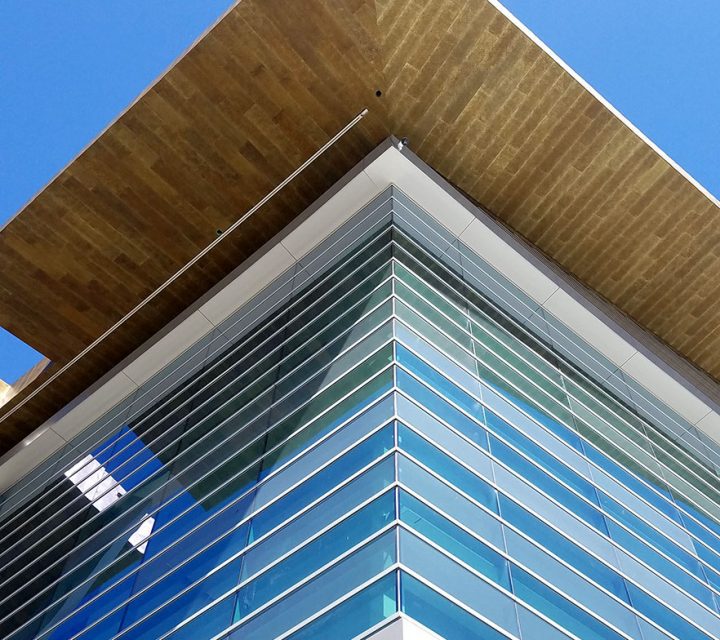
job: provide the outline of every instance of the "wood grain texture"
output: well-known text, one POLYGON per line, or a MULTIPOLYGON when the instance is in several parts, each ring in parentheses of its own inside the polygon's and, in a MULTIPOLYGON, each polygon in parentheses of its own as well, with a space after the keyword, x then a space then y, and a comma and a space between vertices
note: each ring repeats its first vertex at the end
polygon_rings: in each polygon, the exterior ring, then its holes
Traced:
POLYGON ((0 426, 0 451, 9 448, 151 336, 290 221, 390 133, 407 137, 420 157, 562 266, 710 375, 720 378, 720 230, 718 209, 490 4, 481 0, 244 0, 0 232, 0 324, 61 366, 132 308, 294 169, 365 106, 371 114, 316 165, 87 358, 0 426))

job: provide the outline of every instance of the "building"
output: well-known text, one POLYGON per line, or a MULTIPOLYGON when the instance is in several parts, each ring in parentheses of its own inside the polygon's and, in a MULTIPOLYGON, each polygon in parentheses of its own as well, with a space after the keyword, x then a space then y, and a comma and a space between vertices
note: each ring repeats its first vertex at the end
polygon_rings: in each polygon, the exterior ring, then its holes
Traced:
MULTIPOLYGON (((393 136, 366 148, 382 118, 371 115, 338 142, 331 164, 312 165, 301 186, 249 219, 235 244, 147 308, 73 368, 34 397, 31 384, 13 398, 4 424, 16 426, 62 402, 0 465, 0 628, 7 639, 354 638, 454 638, 708 639, 720 637, 720 410, 716 382, 687 361, 713 372, 717 356, 703 354, 702 321, 683 320, 684 347, 659 319, 647 323, 681 352, 677 354, 628 318, 634 300, 612 307, 481 208, 410 148, 393 136), (218 281, 196 299, 197 289, 216 276, 218 281)), ((612 188, 627 191, 619 209, 651 218, 625 232, 638 239, 684 199, 697 198, 695 229, 716 205, 623 124, 488 2, 470 16, 484 23, 506 59, 488 68, 499 91, 490 98, 522 101, 526 119, 536 112, 537 98, 513 84, 512 60, 534 57, 559 77, 585 117, 597 118, 611 134, 603 147, 588 147, 577 131, 558 161, 595 178, 577 215, 597 216, 607 205, 597 192, 614 180, 605 160, 628 151, 616 138, 623 135, 651 159, 612 188), (676 199, 652 200, 652 211, 630 208, 630 193, 641 200, 671 191, 676 199)), ((97 205, 75 182, 91 167, 107 167, 105 152, 135 131, 134 149, 153 150, 157 95, 191 95, 198 86, 209 92, 196 68, 215 60, 214 44, 249 22, 272 30, 285 23, 292 46, 323 70, 327 44, 292 30, 293 15, 265 23, 270 7, 242 2, 140 101, 21 214, 39 218, 50 205, 97 205)), ((374 62, 362 39, 370 2, 305 4, 309 33, 320 16, 343 27, 333 41, 343 53, 339 66, 374 62)), ((676 303, 694 283, 687 270, 661 272, 652 283, 629 261, 624 289, 642 298, 653 287, 669 287, 676 303)), ((162 222, 160 192, 171 201, 166 183, 146 193, 129 156, 113 188, 131 199, 125 180, 146 196, 152 221, 162 222)), ((574 238, 575 231, 550 202, 567 202, 566 186, 534 173, 550 217, 544 224, 574 238)), ((92 340, 102 334, 102 319, 118 319, 138 302, 127 288, 123 307, 98 301, 85 326, 92 340)), ((504 132, 498 139, 541 172, 553 173, 527 142, 504 132)), ((167 245, 145 224, 136 241, 158 245, 176 260, 188 259, 180 237, 167 245)), ((624 259, 625 246, 599 246, 592 236, 584 262, 624 259)), ((136 273, 123 258, 99 265, 111 283, 136 273)), ((671 255, 686 238, 658 234, 652 256, 671 255)), ((501 203, 503 174, 491 160, 482 174, 501 203)), ((80 344, 82 318, 66 310, 62 326, 80 344)), ((15 311, 43 332, 44 307, 15 311)), ((396 26, 400 14, 385 6, 377 21, 396 26)), ((530 205, 505 201, 508 222, 530 205)), ((390 71, 402 63, 389 54, 384 77, 399 91, 390 71)), ((549 112, 569 126, 561 99, 549 112)), ((216 166, 205 164, 201 180, 217 180, 216 166)), ((121 202, 106 195, 109 209, 99 209, 95 223, 121 202)), ((250 76, 267 76, 264 65, 252 65, 250 76)), ((665 299, 643 312, 652 319, 665 299)), ((185 182, 181 174, 172 185, 180 194, 185 182)), ((444 31, 434 15, 431 33, 444 31)), ((222 233, 233 219, 213 224, 222 233)))

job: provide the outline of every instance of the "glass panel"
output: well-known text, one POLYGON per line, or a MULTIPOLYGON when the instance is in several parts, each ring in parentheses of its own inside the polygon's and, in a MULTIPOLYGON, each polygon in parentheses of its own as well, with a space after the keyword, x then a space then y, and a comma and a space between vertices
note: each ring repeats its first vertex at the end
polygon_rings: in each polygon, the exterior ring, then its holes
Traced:
MULTIPOLYGON (((509 572, 505 558, 490 547, 461 529, 435 511, 402 490, 400 496, 400 519, 412 528, 440 546, 457 558, 505 589, 510 589, 509 572)), ((403 556, 401 546, 401 561, 403 556)))
POLYGON ((416 620, 442 637, 447 639, 476 638, 486 640, 504 640, 510 637, 464 610, 415 578, 402 571, 401 580, 401 593, 402 611, 410 617, 416 620))
POLYGON ((397 600, 396 589, 397 577, 395 573, 390 573, 345 601, 339 604, 326 613, 289 636, 287 640, 316 640, 320 638, 336 640, 350 640, 377 624, 397 611, 397 600))
MULTIPOLYGON (((400 554, 402 565, 415 572, 450 596, 462 602, 501 628, 514 635, 518 634, 517 620, 514 602, 508 595, 489 582, 483 580, 409 532, 401 528, 400 533, 400 554)), ((496 570, 502 575, 506 569, 500 559, 500 565, 496 570)))
MULTIPOLYGON (((246 622, 242 622, 227 636, 228 640, 244 640, 272 638, 290 629, 345 594, 381 573, 396 561, 395 552, 395 531, 390 531, 288 595, 246 622)), ((183 637, 193 639, 192 632, 183 637)), ((177 636, 171 636, 173 640, 177 640, 177 636)))
POLYGON ((514 590, 517 596, 547 616, 578 637, 589 640, 622 640, 623 636, 567 600, 525 571, 516 566, 511 566, 511 572, 514 590))

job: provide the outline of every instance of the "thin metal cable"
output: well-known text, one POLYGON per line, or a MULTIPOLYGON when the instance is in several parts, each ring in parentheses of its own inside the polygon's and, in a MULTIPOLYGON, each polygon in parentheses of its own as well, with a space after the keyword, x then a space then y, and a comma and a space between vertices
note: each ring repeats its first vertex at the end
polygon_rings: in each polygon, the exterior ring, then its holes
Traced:
POLYGON ((365 108, 311 156, 214 240, 124 316, 43 383, 0 417, 0 424, 16 412, 103 341, 117 329, 166 289, 206 255, 217 245, 255 213, 301 173, 367 115, 369 109, 365 108))

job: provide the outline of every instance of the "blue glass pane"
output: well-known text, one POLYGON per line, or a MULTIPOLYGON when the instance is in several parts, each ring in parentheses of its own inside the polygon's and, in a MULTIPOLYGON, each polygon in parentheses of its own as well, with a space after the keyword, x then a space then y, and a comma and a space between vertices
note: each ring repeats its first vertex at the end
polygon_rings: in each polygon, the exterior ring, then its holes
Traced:
POLYGON ((673 564, 644 542, 612 521, 608 521, 610 536, 625 549, 667 578, 672 583, 678 586, 697 598, 711 608, 715 606, 713 598, 709 589, 679 567, 673 564))
POLYGON ((423 438, 419 436, 400 423, 398 428, 399 447, 420 461, 454 486, 463 491, 482 504, 494 511, 498 510, 496 492, 490 485, 454 461, 423 438))
MULTIPOLYGON (((551 455, 517 429, 492 413, 487 412, 487 422, 489 429, 518 449, 538 465, 567 484, 595 504, 599 504, 595 488, 591 483, 565 464, 551 455)), ((499 443, 498 438, 493 438, 493 443, 499 443)))
MULTIPOLYGON (((413 571, 445 593, 463 603, 503 629, 515 635, 518 633, 515 604, 508 592, 503 591, 495 584, 478 576, 405 529, 400 529, 400 552, 402 565, 413 571)), ((497 571, 502 575, 504 567, 500 566, 497 571)))
POLYGON ((433 476, 416 464, 401 454, 398 458, 399 475, 401 483, 447 514, 498 548, 504 548, 502 525, 486 511, 433 476))
POLYGON ((234 621, 243 619, 260 606, 308 575, 341 555, 383 527, 395 518, 395 495, 390 492, 377 499, 319 537, 260 575, 237 592, 234 621))
POLYGON ((479 421, 483 422, 483 408, 482 404, 436 371, 407 349, 398 343, 396 349, 396 357, 399 362, 426 384, 451 400, 479 421))
MULTIPOLYGON (((489 449, 486 430, 482 428, 474 421, 469 418, 447 402, 439 395, 401 369, 397 369, 397 384, 400 389, 407 393, 412 400, 418 404, 428 408, 432 413, 452 426, 485 450, 489 449)), ((398 408, 401 418, 403 409, 410 411, 412 403, 401 396, 398 400, 398 408)), ((483 414, 479 414, 478 418, 482 418, 483 414)))
POLYGON ((622 636, 589 614, 567 600, 525 571, 513 565, 511 569, 514 591, 517 596, 578 637, 589 640, 622 640, 622 636))
POLYGON ((395 573, 390 573, 345 601, 339 604, 315 620, 289 636, 288 640, 316 640, 322 638, 329 640, 350 640, 393 614, 397 611, 397 601, 396 588, 397 578, 395 573))
POLYGON ((449 639, 467 639, 474 638, 486 640, 505 640, 510 637, 470 614, 413 577, 403 572, 401 576, 401 595, 402 611, 410 617, 416 620, 442 637, 449 639))
POLYGON ((393 483, 395 473, 393 457, 389 457, 375 465, 348 484, 337 491, 254 546, 248 549, 244 556, 241 578, 244 579, 256 573, 315 533, 331 523, 353 508, 393 483))
POLYGON ((226 637, 230 640, 268 640, 290 629, 357 587, 377 576, 396 561, 395 554, 396 535, 394 531, 390 531, 296 590, 240 625, 226 637))
MULTIPOLYGON (((461 529, 435 511, 402 490, 400 496, 400 519, 414 529, 443 548, 451 554, 506 589, 510 589, 509 572, 506 561, 501 555, 485 544, 461 529)), ((401 547, 401 561, 403 556, 401 547)))
POLYGON ((629 598, 624 581, 617 572, 599 561, 586 551, 519 505, 501 494, 500 499, 500 506, 501 514, 504 519, 535 540, 543 547, 551 551, 570 564, 578 569, 591 579, 624 601, 629 603, 629 598))
POLYGON ((393 425, 388 425, 339 459, 315 475, 304 482, 301 486, 270 505, 253 520, 250 541, 257 539, 323 494, 330 488, 336 486, 341 482, 364 467, 394 446, 394 432, 393 425))
POLYGON ((711 636, 704 633, 660 603, 656 600, 633 585, 629 583, 628 587, 632 604, 639 611, 660 625, 678 638, 691 638, 694 640, 712 640, 711 636))
POLYGON ((571 492, 548 474, 531 463, 492 435, 490 437, 491 451, 498 459, 533 485, 553 498, 600 532, 607 534, 607 528, 604 517, 600 511, 571 492))

